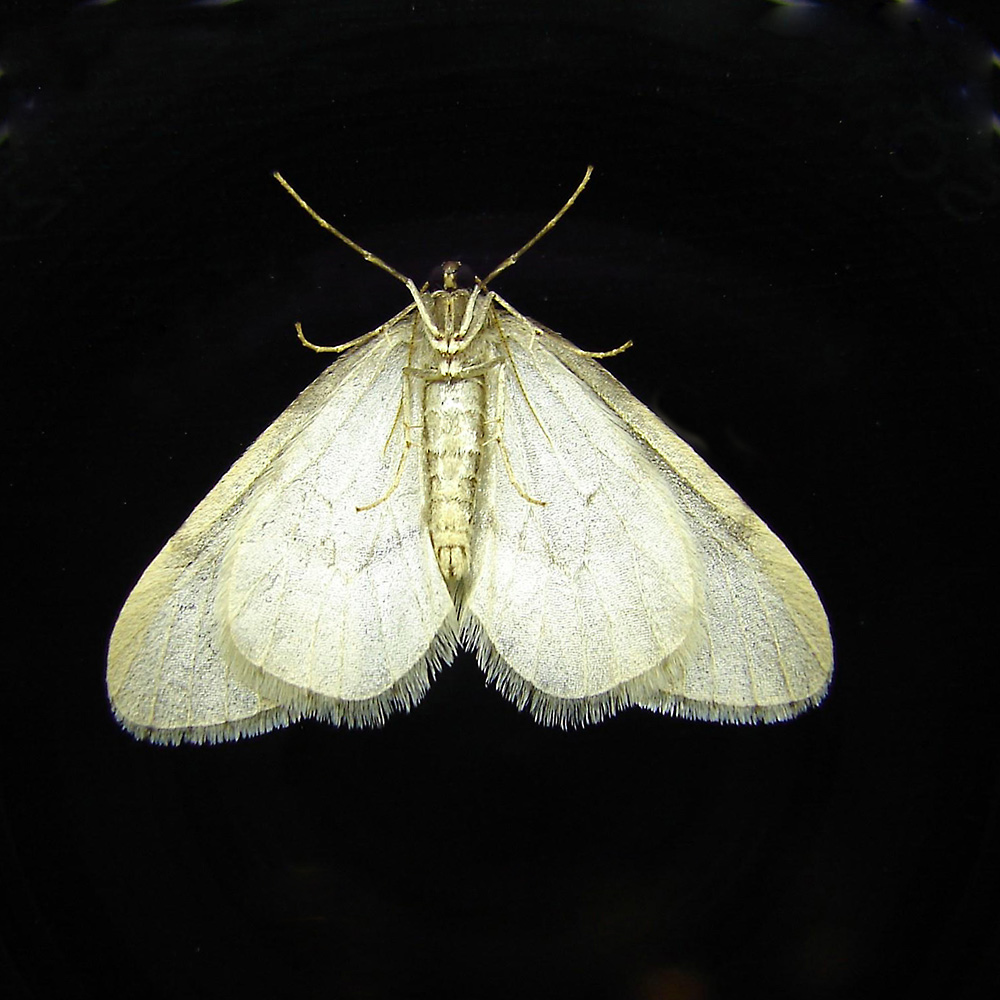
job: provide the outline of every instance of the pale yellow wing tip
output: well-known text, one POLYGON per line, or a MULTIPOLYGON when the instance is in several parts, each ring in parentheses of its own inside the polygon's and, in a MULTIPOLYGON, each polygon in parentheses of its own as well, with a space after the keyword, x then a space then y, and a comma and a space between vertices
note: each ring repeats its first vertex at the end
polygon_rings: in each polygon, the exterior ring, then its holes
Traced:
POLYGON ((286 727, 299 721, 300 717, 284 708, 276 708, 246 719, 207 726, 159 727, 135 722, 124 715, 112 703, 111 710, 118 724, 127 732, 138 740, 161 745, 176 746, 182 744, 213 744, 255 737, 274 729, 286 727))
POLYGON ((697 702, 675 696, 664 695, 661 704, 643 706, 653 710, 682 719, 740 725, 767 724, 787 721, 819 705, 824 699, 828 690, 828 682, 819 692, 806 698, 791 702, 768 705, 738 706, 697 702))

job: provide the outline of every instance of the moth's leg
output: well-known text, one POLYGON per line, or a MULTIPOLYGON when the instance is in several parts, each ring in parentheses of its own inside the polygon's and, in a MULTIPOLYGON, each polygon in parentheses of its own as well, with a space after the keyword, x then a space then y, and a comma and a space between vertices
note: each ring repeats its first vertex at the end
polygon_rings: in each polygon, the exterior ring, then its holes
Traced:
POLYGON ((504 384, 502 378, 496 378, 495 412, 493 416, 494 430, 494 439, 503 459, 509 481, 521 497, 529 503, 540 506, 546 506, 546 501, 539 500, 529 495, 520 484, 514 473, 511 461, 503 440, 504 402, 505 397, 504 384))
POLYGON ((422 424, 414 423, 412 419, 412 406, 413 394, 411 389, 409 376, 413 374, 413 369, 403 368, 404 375, 401 396, 396 415, 383 448, 383 453, 387 452, 398 425, 402 419, 404 435, 403 447, 392 482, 384 494, 371 503, 357 506, 356 510, 360 512, 373 509, 388 499, 399 485, 407 457, 414 442, 411 435, 412 430, 422 429, 422 424))
POLYGON ((568 345, 573 352, 580 356, 593 359, 598 359, 612 357, 620 354, 627 350, 633 346, 633 341, 630 339, 618 347, 607 351, 597 351, 599 352, 586 351, 572 344, 568 345))
POLYGON ((295 326, 299 340, 306 347, 318 353, 340 353, 361 345, 376 337, 406 317, 415 307, 412 303, 391 319, 377 328, 357 338, 342 344, 331 346, 325 346, 315 345, 306 338, 302 329, 301 323, 296 322, 295 326))
POLYGON ((632 340, 626 340, 624 344, 609 351, 586 351, 574 344, 569 345, 570 350, 575 354, 579 354, 581 358, 612 358, 616 355, 628 350, 632 345, 632 340))
MULTIPOLYGON (((572 351, 580 356, 596 359, 616 356, 633 346, 633 341, 629 339, 618 347, 608 351, 598 352, 592 352, 583 350, 570 343, 566 344, 572 351)), ((538 334, 550 332, 541 328, 524 316, 497 293, 493 292, 493 299, 514 317, 519 320, 529 329, 538 334)))
MULTIPOLYGON (((523 385, 517 365, 511 353, 507 339, 495 312, 492 312, 491 318, 495 326, 501 344, 506 355, 505 363, 510 366, 522 395, 542 433, 551 448, 555 450, 552 441, 533 406, 523 385)), ((499 405, 502 410, 502 381, 498 380, 499 384, 498 397, 501 401, 499 405)), ((537 329, 525 319, 520 317, 530 329, 537 329)))
POLYGON ((466 307, 463 321, 455 338, 462 346, 462 350, 466 349, 476 338, 488 321, 487 317, 493 312, 492 299, 492 292, 486 292, 486 300, 480 308, 478 302, 482 289, 477 286, 472 293, 466 307), (480 321, 470 337, 469 332, 473 322, 478 317, 480 321))

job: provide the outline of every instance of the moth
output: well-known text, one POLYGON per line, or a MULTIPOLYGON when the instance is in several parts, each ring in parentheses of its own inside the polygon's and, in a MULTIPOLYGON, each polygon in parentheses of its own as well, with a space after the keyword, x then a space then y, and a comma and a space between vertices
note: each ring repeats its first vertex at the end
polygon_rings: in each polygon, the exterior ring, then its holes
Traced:
POLYGON ((631 705, 688 718, 740 723, 788 719, 824 698, 834 659, 827 617, 810 580, 783 544, 707 464, 597 362, 612 353, 589 353, 521 313, 491 288, 491 282, 552 228, 576 200, 592 174, 590 167, 570 199, 534 237, 481 280, 451 260, 422 288, 319 217, 278 173, 275 178, 320 225, 407 287, 413 302, 375 330, 338 347, 307 346, 342 355, 259 437, 187 519, 142 575, 120 613, 109 644, 107 688, 116 719, 135 736, 165 743, 216 741, 252 735, 308 717, 354 726, 381 724, 393 710, 407 710, 424 696, 433 675, 463 647, 473 652, 489 683, 540 722, 570 727, 594 722, 631 705))

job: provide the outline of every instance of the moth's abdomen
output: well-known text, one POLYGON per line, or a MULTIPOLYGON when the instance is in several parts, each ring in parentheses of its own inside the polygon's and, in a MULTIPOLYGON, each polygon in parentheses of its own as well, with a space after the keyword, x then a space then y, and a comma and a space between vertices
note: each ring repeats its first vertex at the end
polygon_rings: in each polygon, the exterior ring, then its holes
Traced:
POLYGON ((440 570, 447 581, 457 581, 464 576, 469 566, 471 527, 480 463, 484 421, 485 387, 481 377, 452 381, 430 381, 425 385, 424 406, 425 469, 427 478, 428 524, 431 540, 440 570))

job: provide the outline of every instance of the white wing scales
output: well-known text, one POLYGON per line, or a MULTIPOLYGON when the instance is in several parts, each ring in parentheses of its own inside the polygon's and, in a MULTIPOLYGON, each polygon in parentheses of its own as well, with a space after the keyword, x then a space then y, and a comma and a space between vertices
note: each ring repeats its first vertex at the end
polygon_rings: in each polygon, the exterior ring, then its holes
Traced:
POLYGON ((592 721, 630 703, 691 717, 743 722, 786 718, 821 700, 832 672, 832 649, 825 614, 807 577, 781 542, 706 464, 602 368, 556 334, 526 328, 518 316, 501 317, 512 360, 503 373, 503 438, 521 488, 547 506, 529 505, 517 494, 501 461, 491 460, 484 484, 489 496, 478 518, 473 558, 477 571, 466 593, 464 627, 489 675, 520 704, 529 703, 538 719, 564 724, 592 721))
POLYGON ((227 666, 219 646, 217 632, 206 619, 212 603, 214 568, 218 563, 219 545, 210 543, 193 566, 182 566, 177 552, 164 551, 143 576, 121 614, 112 637, 109 658, 108 686, 118 720, 136 735, 172 743, 183 738, 208 738, 263 731, 288 719, 288 712, 238 683, 227 666))
POLYGON ((165 742, 223 739, 252 734, 309 714, 348 723, 379 721, 390 708, 411 704, 426 690, 430 670, 454 650, 454 611, 422 526, 419 462, 406 461, 398 488, 371 512, 355 508, 375 500, 390 487, 403 447, 403 421, 396 422, 411 326, 397 317, 381 334, 328 368, 260 437, 197 508, 145 572, 124 606, 109 644, 108 689, 119 721, 138 735, 165 742))

